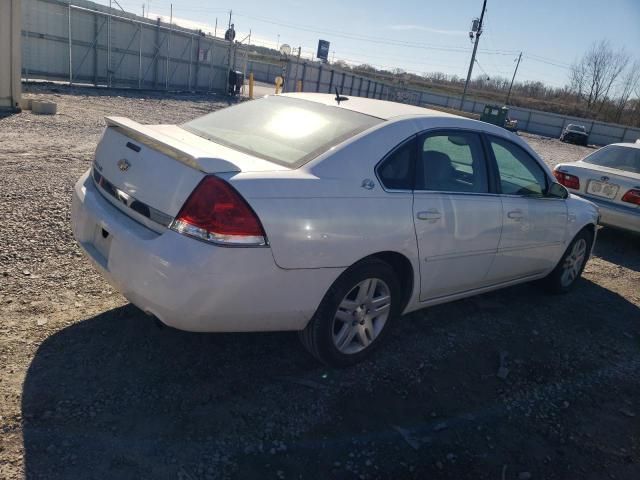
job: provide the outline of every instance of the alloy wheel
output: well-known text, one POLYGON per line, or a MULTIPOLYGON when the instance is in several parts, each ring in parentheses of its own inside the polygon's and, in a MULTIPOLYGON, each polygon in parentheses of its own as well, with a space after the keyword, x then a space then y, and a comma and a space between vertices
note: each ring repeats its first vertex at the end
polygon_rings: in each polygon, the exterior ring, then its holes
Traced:
POLYGON ((563 271, 561 277, 561 283, 563 287, 567 287, 573 283, 580 274, 587 252, 587 241, 583 238, 579 238, 575 243, 569 254, 565 259, 563 267, 563 271))
POLYGON ((367 348, 377 337, 383 329, 391 311, 391 299, 390 288, 383 280, 376 278, 367 278, 353 287, 340 303, 333 320, 332 330, 333 342, 336 348, 343 354, 355 354, 367 348))

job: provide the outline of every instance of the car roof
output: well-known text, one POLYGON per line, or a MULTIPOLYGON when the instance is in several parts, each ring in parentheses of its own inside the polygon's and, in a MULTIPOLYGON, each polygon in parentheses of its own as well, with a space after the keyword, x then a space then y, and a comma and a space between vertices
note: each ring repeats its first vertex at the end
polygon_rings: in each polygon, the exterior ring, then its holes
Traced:
POLYGON ((344 100, 337 104, 334 94, 308 93, 286 93, 281 95, 285 96, 305 100, 345 109, 386 120, 402 116, 414 116, 418 115, 423 116, 463 118, 459 116, 436 110, 400 103, 354 96, 346 96, 349 100, 344 100))
POLYGON ((624 142, 626 143, 613 143, 606 146, 617 146, 631 148, 640 149, 640 143, 634 143, 628 142, 630 143, 624 142))

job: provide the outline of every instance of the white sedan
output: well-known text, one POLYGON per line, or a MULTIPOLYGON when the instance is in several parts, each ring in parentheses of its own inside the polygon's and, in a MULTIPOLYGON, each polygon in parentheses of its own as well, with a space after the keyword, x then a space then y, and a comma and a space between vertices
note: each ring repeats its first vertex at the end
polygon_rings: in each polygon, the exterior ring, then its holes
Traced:
POLYGON ((554 291, 568 291, 580 276, 595 241, 598 210, 592 203, 569 194, 530 147, 516 135, 492 125, 413 106, 368 99, 307 93, 270 96, 220 110, 181 125, 143 125, 125 118, 107 118, 107 127, 97 148, 93 167, 80 178, 74 189, 72 217, 74 236, 89 258, 115 288, 138 307, 177 329, 205 332, 296 330, 313 356, 330 365, 351 365, 380 344, 392 321, 402 313, 541 278, 554 291))
POLYGON ((596 151, 578 162, 570 163, 561 163, 555 167, 554 174, 559 182, 571 191, 595 203, 599 208, 601 216, 600 224, 640 234, 640 142, 611 144, 596 151))

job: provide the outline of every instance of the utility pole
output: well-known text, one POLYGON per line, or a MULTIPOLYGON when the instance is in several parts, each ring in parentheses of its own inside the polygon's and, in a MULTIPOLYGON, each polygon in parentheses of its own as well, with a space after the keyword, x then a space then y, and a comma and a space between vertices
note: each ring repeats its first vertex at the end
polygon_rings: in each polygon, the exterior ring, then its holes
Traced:
POLYGON ((144 19, 145 15, 145 5, 143 2, 142 7, 142 16, 144 19))
POLYGON ((216 17, 215 21, 214 34, 214 38, 218 37, 217 36, 217 30, 218 18, 216 17))
POLYGON ((522 54, 522 52, 520 52, 515 69, 513 75, 508 92, 505 103, 505 105, 508 105, 513 85, 518 68, 521 60, 522 54))
MULTIPOLYGON (((465 84, 461 101, 460 106, 460 110, 463 110, 463 107, 468 87, 469 82, 471 77, 476 55, 477 50, 481 33, 482 33, 482 27, 484 15, 485 13, 487 0, 483 0, 483 5, 481 14, 475 34, 475 41, 470 64, 465 84)), ((472 35, 473 31, 469 33, 472 35)))
POLYGON ((231 26, 232 14, 232 10, 230 10, 229 15, 229 20, 228 27, 230 30, 231 26))
POLYGON ((280 38, 280 34, 277 34, 277 43, 276 50, 279 50, 279 46, 280 44, 279 40, 280 38))

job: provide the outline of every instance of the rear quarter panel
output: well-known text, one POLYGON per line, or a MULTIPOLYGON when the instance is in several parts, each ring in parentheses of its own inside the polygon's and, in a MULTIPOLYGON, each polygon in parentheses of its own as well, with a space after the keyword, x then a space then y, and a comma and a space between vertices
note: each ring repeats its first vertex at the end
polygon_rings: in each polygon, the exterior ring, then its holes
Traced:
POLYGON ((227 178, 242 194, 254 209, 263 223, 276 263, 284 269, 346 267, 371 254, 383 251, 393 251, 404 254, 413 263, 418 256, 413 221, 411 193, 388 193, 383 190, 375 175, 375 165, 395 146, 416 132, 415 121, 408 119, 403 121, 387 122, 327 152, 302 168, 288 172, 230 174, 227 178), (370 190, 361 187, 364 179, 374 180, 374 188, 370 190))

